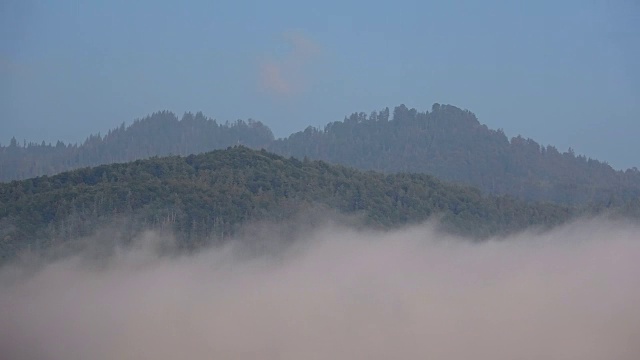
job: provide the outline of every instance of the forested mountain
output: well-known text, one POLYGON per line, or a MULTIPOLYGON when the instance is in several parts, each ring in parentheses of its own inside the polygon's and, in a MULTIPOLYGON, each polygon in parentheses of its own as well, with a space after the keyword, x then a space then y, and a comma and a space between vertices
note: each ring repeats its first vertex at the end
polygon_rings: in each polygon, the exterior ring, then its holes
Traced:
POLYGON ((617 172, 606 163, 574 154, 572 150, 561 152, 552 146, 542 146, 532 140, 520 136, 510 139, 500 130, 493 130, 480 123, 473 113, 453 106, 434 104, 431 111, 420 112, 402 105, 395 108, 392 114, 388 108, 371 114, 355 113, 341 121, 330 123, 321 129, 311 127, 282 139, 275 140, 270 129, 261 123, 250 120, 221 125, 199 113, 195 115, 188 113, 180 120, 171 112, 158 112, 127 127, 123 125, 104 136, 91 136, 81 145, 18 144, 14 139, 9 146, 0 147, 0 181, 28 178, 45 174, 49 175, 81 167, 142 159, 154 156, 195 154, 239 144, 258 149, 263 148, 281 155, 323 160, 333 163, 389 173, 402 172, 425 173, 445 180, 471 185, 492 194, 508 194, 527 200, 550 201, 569 205, 593 202, 616 202, 640 197, 640 173, 636 168, 617 172))
POLYGON ((481 124, 473 113, 453 106, 434 104, 431 111, 420 112, 402 105, 395 108, 391 118, 389 108, 369 114, 355 113, 342 121, 328 124, 323 130, 310 127, 287 138, 274 141, 269 150, 288 156, 308 157, 365 169, 387 172, 414 172, 431 174, 441 179, 472 185, 490 193, 499 194, 509 194, 523 199, 549 201, 567 204, 580 204, 621 199, 638 198, 640 194, 640 173, 636 168, 625 171, 616 171, 607 164, 582 156, 576 156, 572 150, 562 153, 552 146, 541 146, 533 140, 518 136, 509 140, 501 130, 492 130, 481 124))
POLYGON ((320 161, 302 161, 244 147, 236 147, 198 155, 165 157, 80 169, 56 175, 0 184, 0 256, 6 259, 27 248, 35 251, 79 237, 91 235, 100 227, 118 221, 119 238, 131 238, 144 229, 161 227, 172 229, 182 245, 187 247, 223 239, 236 232, 241 225, 253 220, 270 220, 279 221, 313 208, 333 209, 337 212, 362 216, 365 224, 376 227, 389 227, 422 221, 433 215, 440 215, 445 229, 476 237, 483 237, 522 229, 531 225, 550 226, 566 221, 576 212, 572 209, 556 205, 527 203, 510 197, 483 196, 477 189, 443 183, 431 176, 422 174, 386 174, 361 171, 320 161))
POLYGON ((186 155, 204 152, 240 144, 257 148, 265 147, 274 140, 271 130, 261 123, 250 119, 246 122, 239 120, 233 123, 219 124, 214 120, 206 118, 200 111, 196 114, 186 113, 180 121, 172 112, 163 111, 135 121, 128 128, 123 124, 119 127, 108 132, 105 136, 95 135, 89 136, 83 144, 65 144, 59 141, 56 145, 31 143, 19 144, 14 137, 8 147, 0 147, 0 181, 18 180, 43 175, 50 175, 77 168, 105 164, 125 162, 157 156, 174 155, 186 155))

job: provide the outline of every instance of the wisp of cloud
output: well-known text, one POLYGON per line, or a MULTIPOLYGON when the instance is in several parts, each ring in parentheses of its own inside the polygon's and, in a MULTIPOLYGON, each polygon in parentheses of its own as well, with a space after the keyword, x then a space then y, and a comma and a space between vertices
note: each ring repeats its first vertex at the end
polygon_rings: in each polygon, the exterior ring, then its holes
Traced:
POLYGON ((309 66, 312 60, 316 58, 321 52, 320 47, 307 36, 299 31, 288 31, 283 34, 283 39, 291 46, 291 50, 281 58, 275 59, 264 59, 259 63, 260 79, 262 89, 273 95, 288 97, 299 93, 303 91, 309 78, 309 66))
POLYGON ((247 255, 242 246, 231 245, 182 256, 159 256, 146 245, 123 251, 95 267, 79 256, 53 262, 24 277, 8 276, 17 269, 4 268, 0 277, 0 353, 4 359, 355 359, 484 359, 499 360, 528 359, 633 360, 640 358, 640 229, 633 225, 594 220, 574 223, 545 233, 525 233, 498 240, 476 243, 440 233, 429 225, 379 232, 336 226, 324 226, 310 230, 279 251, 261 255, 247 255))

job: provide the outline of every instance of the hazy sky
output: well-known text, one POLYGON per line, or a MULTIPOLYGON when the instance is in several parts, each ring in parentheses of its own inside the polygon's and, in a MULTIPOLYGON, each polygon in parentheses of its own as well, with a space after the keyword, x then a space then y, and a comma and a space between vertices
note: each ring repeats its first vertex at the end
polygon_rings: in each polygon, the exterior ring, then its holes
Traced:
POLYGON ((576 152, 607 161, 617 167, 639 166, 640 141, 636 140, 640 131, 640 3, 635 0, 604 1, 588 0, 511 2, 505 1, 405 1, 377 2, 319 1, 314 4, 297 1, 191 1, 187 3, 163 1, 64 1, 6 0, 0 1, 0 143, 6 144, 9 139, 82 141, 89 133, 103 132, 122 123, 165 108, 177 113, 201 111, 219 121, 253 118, 268 124, 278 136, 340 119, 352 112, 374 110, 403 103, 423 111, 436 101, 469 109, 492 128, 503 128, 509 137, 522 134, 565 151, 571 145, 576 152))

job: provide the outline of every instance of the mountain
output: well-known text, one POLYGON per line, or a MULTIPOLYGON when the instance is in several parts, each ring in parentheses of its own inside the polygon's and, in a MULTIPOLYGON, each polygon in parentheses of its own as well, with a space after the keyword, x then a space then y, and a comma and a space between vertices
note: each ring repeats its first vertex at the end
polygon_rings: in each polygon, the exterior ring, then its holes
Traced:
POLYGON ((135 121, 128 128, 123 124, 119 127, 108 132, 105 136, 95 135, 89 136, 83 144, 65 144, 59 140, 56 145, 41 143, 18 144, 15 137, 7 147, 0 146, 0 181, 7 181, 24 179, 42 175, 52 175, 65 171, 83 167, 125 162, 157 156, 195 154, 240 144, 258 148, 265 147, 275 139, 271 130, 260 122, 249 119, 247 122, 240 120, 233 123, 219 124, 214 120, 207 118, 200 112, 195 114, 187 113, 180 120, 172 112, 163 111, 135 121))
POLYGON ((608 202, 620 199, 638 198, 640 194, 640 173, 636 168, 625 171, 616 171, 605 163, 582 156, 576 156, 571 149, 561 154, 554 146, 543 147, 534 141, 518 136, 509 140, 501 130, 492 130, 480 123, 473 113, 450 105, 434 104, 431 111, 420 112, 402 105, 395 108, 391 119, 388 109, 370 114, 354 113, 343 121, 330 123, 323 130, 310 127, 287 138, 274 141, 269 147, 270 151, 288 156, 307 157, 364 169, 386 172, 411 172, 431 174, 441 179, 474 186, 492 194, 509 194, 526 200, 549 201, 571 205, 592 202, 608 202))
POLYGON ((280 155, 322 160, 332 163, 387 173, 405 172, 429 174, 444 180, 473 186, 492 194, 507 194, 530 201, 549 201, 569 205, 592 203, 615 203, 640 197, 640 172, 635 168, 618 172, 606 163, 577 155, 571 149, 562 153, 552 146, 542 146, 533 140, 518 136, 510 139, 500 130, 493 130, 480 123, 473 113, 450 105, 433 104, 431 111, 420 112, 402 105, 395 108, 391 114, 389 108, 369 114, 355 113, 341 121, 330 123, 321 129, 311 127, 282 139, 275 140, 270 129, 261 123, 250 120, 221 125, 199 113, 195 115, 187 113, 180 120, 171 112, 158 112, 127 127, 123 125, 104 136, 91 136, 81 145, 20 144, 14 139, 9 146, 0 146, 0 181, 23 179, 40 175, 50 175, 80 167, 136 160, 155 156, 195 154, 240 144, 257 149, 264 148, 280 155))
POLYGON ((243 224, 264 220, 281 221, 311 209, 324 209, 360 216, 367 225, 384 228, 423 221, 432 216, 439 216, 446 230, 479 238, 519 230, 532 225, 547 227, 562 223, 577 213, 574 209, 550 204, 531 204, 506 196, 483 196, 477 189, 444 183, 431 176, 422 174, 387 174, 361 171, 320 161, 302 161, 244 147, 233 148, 185 157, 174 156, 80 169, 59 174, 0 184, 0 257, 7 259, 26 249, 36 251, 65 243, 71 239, 92 235, 102 226, 118 223, 116 238, 129 239, 146 229, 163 228, 174 231, 182 246, 189 247, 222 240, 238 231, 243 224))

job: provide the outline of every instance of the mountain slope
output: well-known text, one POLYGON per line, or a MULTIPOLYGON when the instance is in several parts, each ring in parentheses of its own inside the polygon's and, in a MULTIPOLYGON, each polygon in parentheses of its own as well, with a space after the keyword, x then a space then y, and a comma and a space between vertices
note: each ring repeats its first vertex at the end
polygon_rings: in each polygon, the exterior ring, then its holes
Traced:
POLYGON ((77 170, 56 175, 0 184, 0 253, 5 259, 26 248, 39 249, 62 243, 70 239, 93 234, 97 228, 121 218, 120 236, 129 238, 147 228, 167 227, 175 231, 182 244, 186 246, 223 239, 237 230, 241 224, 256 220, 283 220, 310 208, 319 207, 349 214, 359 214, 371 226, 386 227, 423 221, 433 215, 441 216, 445 227, 452 231, 478 237, 519 230, 531 225, 551 226, 566 221, 573 214, 570 208, 547 204, 528 204, 509 197, 484 197, 478 190, 443 183, 428 175, 408 174, 385 174, 360 171, 319 161, 301 161, 243 147, 237 147, 203 154, 180 157, 155 158, 123 164, 115 164, 77 170))
POLYGON ((186 113, 180 120, 171 112, 163 111, 135 121, 127 128, 123 123, 120 127, 109 131, 106 136, 92 135, 81 145, 66 144, 59 142, 54 146, 43 143, 39 144, 31 143, 20 146, 14 138, 9 146, 0 148, 0 181, 18 180, 43 175, 50 175, 82 167, 113 163, 125 162, 157 156, 178 155, 186 155, 220 149, 239 144, 259 148, 264 147, 274 140, 271 130, 259 122, 251 120, 245 121, 239 120, 234 123, 219 124, 214 120, 206 118, 201 112, 196 114, 186 113))
POLYGON ((523 199, 554 202, 568 204, 609 201, 616 198, 636 198, 640 196, 640 172, 636 169, 616 171, 606 164, 583 156, 577 156, 570 150, 564 153, 551 146, 543 147, 531 139, 525 139, 519 136, 509 140, 502 131, 489 129, 478 121, 473 113, 448 105, 434 104, 431 112, 419 112, 402 105, 394 108, 392 120, 388 109, 370 114, 356 113, 341 122, 330 123, 322 130, 309 127, 284 139, 277 140, 270 145, 270 150, 283 155, 318 159, 359 168, 387 172, 413 172, 430 174, 442 179, 475 186, 486 192, 497 194, 509 194, 523 199))
POLYGON ((388 108, 370 115, 356 113, 342 121, 330 123, 322 130, 310 127, 283 139, 274 140, 272 132, 262 123, 251 120, 222 125, 200 114, 185 114, 181 120, 170 112, 160 112, 135 122, 129 127, 122 126, 109 132, 106 136, 91 136, 80 146, 59 143, 55 146, 30 144, 22 147, 15 140, 8 146, 0 148, 0 181, 22 179, 46 174, 50 175, 79 167, 136 160, 157 156, 194 154, 241 144, 257 149, 264 148, 281 155, 322 160, 366 170, 373 170, 387 173, 406 172, 430 174, 442 179, 473 186, 492 194, 509 194, 526 200, 547 201, 570 205, 590 203, 611 203, 640 198, 640 173, 636 168, 618 172, 605 163, 574 154, 571 150, 562 153, 552 146, 542 146, 532 140, 518 136, 509 140, 501 130, 492 130, 481 124, 473 113, 448 105, 434 104, 431 111, 420 112, 402 105, 395 108, 391 114, 388 108))

